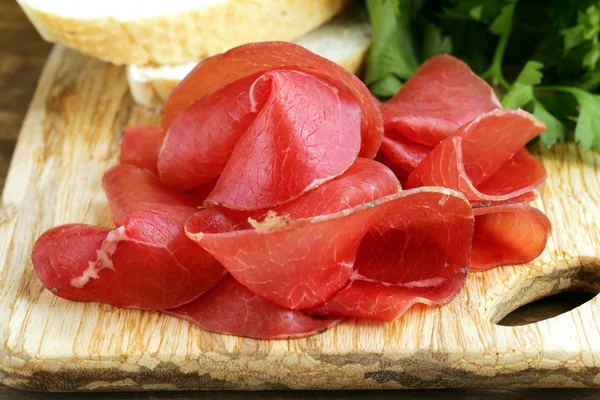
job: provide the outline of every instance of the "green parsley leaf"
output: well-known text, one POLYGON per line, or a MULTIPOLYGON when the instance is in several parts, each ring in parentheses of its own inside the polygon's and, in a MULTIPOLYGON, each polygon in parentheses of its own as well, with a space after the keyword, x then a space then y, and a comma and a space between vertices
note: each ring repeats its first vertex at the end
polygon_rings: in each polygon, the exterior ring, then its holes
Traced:
POLYGON ((422 52, 422 59, 427 59, 435 55, 452 53, 452 42, 450 37, 443 35, 441 28, 432 23, 427 23, 424 30, 422 52))
POLYGON ((600 59, 599 37, 600 33, 600 8, 595 5, 591 5, 583 11, 578 11, 577 21, 577 25, 561 30, 564 40, 564 55, 572 59, 571 54, 580 55, 575 59, 582 59, 581 65, 589 71, 594 69, 600 59))
POLYGON ((578 88, 571 88, 570 92, 577 100, 580 106, 580 110, 575 131, 575 141, 579 143, 583 149, 589 149, 595 146, 596 151, 600 152, 600 95, 595 95, 578 88))
POLYGON ((510 109, 516 109, 525 107, 529 103, 534 99, 533 86, 516 83, 511 86, 510 90, 506 93, 501 102, 503 108, 510 109))
POLYGON ((600 49, 597 45, 591 49, 587 52, 583 58, 583 66, 589 70, 591 70, 595 68, 600 58, 600 49))
POLYGON ((394 75, 389 75, 373 83, 369 87, 369 89, 373 95, 379 98, 384 99, 391 98, 401 89, 402 85, 402 81, 394 75))
POLYGON ((580 25, 564 30, 560 33, 564 36, 564 45, 565 53, 578 46, 583 43, 585 39, 584 39, 583 35, 584 31, 584 27, 580 25))
POLYGON ((483 5, 480 4, 473 8, 469 11, 469 15, 475 20, 480 21, 482 16, 483 10, 483 5))
POLYGON ((547 128, 547 130, 541 134, 540 138, 544 144, 545 144, 549 147, 553 146, 558 141, 564 141, 565 139, 566 129, 563 123, 546 110, 542 103, 534 99, 533 115, 545 124, 547 128))
MULTIPOLYGON (((385 84, 380 82, 386 77, 386 82, 392 81, 387 77, 391 75, 403 79, 408 79, 415 73, 419 63, 412 34, 409 28, 412 8, 418 6, 413 0, 367 0, 366 5, 374 31, 374 40, 368 56, 365 83, 369 86, 378 82, 380 87, 385 84)), ((392 88, 387 88, 388 92, 392 88)))
POLYGON ((543 69, 544 65, 537 61, 528 61, 525 65, 523 69, 517 77, 516 82, 525 85, 535 86, 540 84, 544 74, 540 71, 543 69))
POLYGON ((513 109, 522 108, 532 101, 534 100, 534 86, 540 84, 543 76, 542 72, 540 71, 543 67, 542 63, 535 61, 528 61, 525 66, 518 76, 515 82, 502 99, 502 104, 504 108, 513 109))
POLYGON ((513 0, 508 4, 502 7, 500 14, 495 18, 489 28, 490 32, 491 32, 497 35, 501 35, 508 32, 512 29, 512 22, 516 0, 513 0))

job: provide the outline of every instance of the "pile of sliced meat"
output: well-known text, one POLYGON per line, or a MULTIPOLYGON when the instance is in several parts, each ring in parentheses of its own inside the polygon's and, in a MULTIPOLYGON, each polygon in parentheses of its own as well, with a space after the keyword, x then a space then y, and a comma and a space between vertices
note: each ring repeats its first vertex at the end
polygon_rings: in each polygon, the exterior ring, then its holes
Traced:
POLYGON ((44 286, 58 296, 73 300, 106 302, 119 307, 157 310, 191 321, 205 330, 264 339, 299 337, 319 333, 347 317, 392 321, 416 303, 446 304, 462 290, 469 268, 473 271, 530 261, 543 251, 550 226, 544 214, 527 204, 546 175, 542 164, 525 150, 524 145, 546 128, 526 112, 502 110, 491 88, 461 62, 447 55, 429 59, 394 98, 380 107, 363 83, 344 69, 296 45, 275 41, 242 46, 201 62, 173 92, 165 108, 161 127, 139 126, 127 128, 121 141, 119 164, 105 173, 103 184, 116 228, 71 224, 52 228, 40 237, 33 248, 33 264, 44 286))

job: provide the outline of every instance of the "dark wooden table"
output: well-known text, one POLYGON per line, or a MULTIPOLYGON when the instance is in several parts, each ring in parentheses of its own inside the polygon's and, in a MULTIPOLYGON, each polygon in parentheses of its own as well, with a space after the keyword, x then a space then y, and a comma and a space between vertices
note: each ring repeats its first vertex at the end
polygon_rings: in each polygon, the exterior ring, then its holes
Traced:
MULTIPOLYGON (((21 126, 46 58, 52 46, 41 39, 14 0, 0 0, 0 191, 3 187, 21 126)), ((578 390, 574 389, 557 390, 543 389, 505 389, 483 390, 478 389, 424 390, 357 392, 324 391, 290 392, 169 392, 66 394, 36 393, 14 390, 0 385, 0 400, 41 399, 88 399, 92 400, 119 399, 273 399, 300 399, 304 398, 321 399, 435 399, 439 398, 454 399, 480 399, 491 400, 512 398, 517 399, 529 399, 535 397, 548 397, 566 399, 600 399, 600 391, 589 389, 578 390)), ((543 319, 565 312, 590 299, 590 294, 570 293, 541 300, 524 307, 508 316, 503 322, 508 325, 518 325, 543 319)))

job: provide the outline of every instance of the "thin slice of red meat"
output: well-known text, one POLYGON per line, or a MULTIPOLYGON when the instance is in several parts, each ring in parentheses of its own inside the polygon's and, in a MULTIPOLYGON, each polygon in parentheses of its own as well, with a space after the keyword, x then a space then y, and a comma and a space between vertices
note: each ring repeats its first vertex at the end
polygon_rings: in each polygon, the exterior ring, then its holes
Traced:
POLYGON ((453 194, 445 194, 437 188, 424 188, 424 192, 418 193, 411 191, 404 192, 406 197, 397 201, 396 209, 374 224, 362 241, 356 258, 355 269, 346 286, 322 303, 308 310, 312 314, 325 316, 332 315, 387 321, 392 321, 416 303, 443 305, 453 299, 462 289, 469 267, 470 248, 473 231, 472 213, 461 198, 453 194))
POLYGON ((166 310, 167 314, 188 320, 202 328, 209 331, 260 339, 286 339, 303 337, 325 332, 329 328, 338 323, 341 318, 318 318, 307 315, 302 312, 283 308, 255 294, 228 275, 222 279, 216 287, 194 301, 171 310, 166 310))
POLYGON ((387 156, 389 160, 405 171, 406 175, 415 168, 433 149, 433 147, 415 142, 401 135, 394 136, 390 134, 386 134, 383 139, 381 148, 381 152, 387 156))
POLYGON ((130 165, 118 165, 106 173, 104 184, 115 220, 120 226, 114 229, 77 224, 63 225, 47 231, 36 241, 33 251, 33 264, 44 286, 60 297, 85 301, 99 301, 122 307, 153 309, 170 309, 189 302, 216 285, 226 272, 223 268, 211 255, 185 236, 184 225, 188 217, 196 212, 196 208, 188 206, 186 197, 179 203, 180 194, 171 196, 155 177, 150 173, 130 165))
POLYGON ((216 180, 210 182, 186 191, 186 194, 196 199, 198 204, 202 205, 208 196, 214 188, 216 183, 216 180))
POLYGON ((374 160, 383 164, 389 168, 395 175, 401 184, 402 185, 406 180, 409 174, 405 170, 401 168, 395 163, 388 158, 384 153, 380 151, 377 155, 374 160))
POLYGON ((119 164, 130 164, 151 171, 154 175, 158 176, 157 161, 158 163, 158 153, 164 137, 162 129, 159 127, 144 125, 134 125, 125 129, 119 145, 119 164))
MULTIPOLYGON (((420 231, 427 228, 430 236, 454 245, 447 255, 447 269, 434 278, 446 279, 446 273, 459 271, 466 274, 473 222, 471 208, 463 196, 450 190, 438 188, 426 188, 402 192, 393 174, 384 166, 374 161, 359 159, 347 173, 281 208, 261 216, 256 221, 248 218, 248 214, 213 208, 201 211, 190 218, 186 224, 187 233, 223 264, 236 279, 255 293, 285 308, 300 309, 311 307, 323 302, 345 284, 352 273, 357 251, 365 235, 377 224, 406 232, 408 228, 402 221, 417 221, 418 217, 440 219, 462 234, 452 237, 443 237, 436 231, 439 227, 435 224, 428 228, 411 224, 414 236, 406 237, 411 241, 423 241, 426 233, 420 231)), ((394 242, 384 244, 377 250, 386 252, 389 260, 402 258, 403 247, 394 242)), ((425 246, 419 246, 412 258, 427 258, 433 254, 440 257, 442 253, 425 246)), ((391 265, 403 274, 412 274, 398 265, 391 265)), ((459 280, 454 280, 457 293, 462 285, 459 280)), ((413 275, 421 276, 423 266, 419 266, 420 270, 413 275)), ((391 238, 395 233, 386 233, 385 238, 391 238)), ((450 247, 439 244, 443 250, 450 247)))
POLYGON ((208 96, 203 97, 177 116, 169 127, 158 159, 158 163, 161 179, 168 186, 181 189, 190 189, 214 180, 219 177, 229 160, 237 142, 254 120, 269 96, 269 92, 254 93, 256 97, 252 100, 248 92, 258 77, 252 76, 227 86, 208 96))
POLYGON ((442 186, 462 192, 471 201, 477 202, 502 201, 523 196, 529 197, 531 191, 541 184, 547 178, 543 164, 524 149, 524 145, 547 128, 530 114, 520 110, 496 110, 482 115, 459 129, 456 136, 449 137, 437 146, 410 174, 405 187, 412 188, 422 186, 442 186))
POLYGON ((233 82, 269 71, 278 70, 297 70, 321 78, 341 91, 352 93, 361 110, 361 144, 360 157, 373 158, 380 146, 383 135, 383 123, 378 103, 363 82, 342 67, 298 45, 292 43, 275 41, 246 44, 219 55, 203 60, 179 83, 168 98, 163 115, 162 127, 166 130, 182 112, 198 100, 225 87, 233 82))
POLYGON ((147 171, 133 165, 127 164, 120 164, 109 169, 105 174, 103 178, 103 186, 108 199, 114 223, 118 226, 123 224, 125 217, 131 213, 136 211, 135 208, 145 204, 154 203, 161 205, 180 206, 184 206, 195 209, 203 203, 198 198, 182 192, 170 190, 163 185, 156 176, 147 171))
POLYGON ((439 55, 431 58, 422 64, 415 75, 405 83, 400 91, 391 99, 382 105, 382 111, 385 127, 385 138, 382 144, 382 151, 393 161, 407 171, 411 171, 439 142, 452 135, 463 125, 483 113, 502 108, 492 88, 472 71, 467 64, 454 57, 447 55, 439 55))
POLYGON ((161 180, 170 186, 180 189, 189 189, 205 183, 220 175, 214 189, 206 200, 208 204, 243 210, 269 208, 288 201, 343 173, 356 160, 360 147, 360 109, 351 95, 318 78, 298 71, 271 71, 253 80, 242 80, 198 101, 178 116, 170 127, 158 160, 161 180))
POLYGON ((534 207, 524 204, 506 204, 487 207, 474 208, 475 222, 471 261, 471 271, 482 271, 505 265, 514 265, 526 263, 531 261, 541 254, 545 247, 551 228, 550 221, 541 211, 534 207))

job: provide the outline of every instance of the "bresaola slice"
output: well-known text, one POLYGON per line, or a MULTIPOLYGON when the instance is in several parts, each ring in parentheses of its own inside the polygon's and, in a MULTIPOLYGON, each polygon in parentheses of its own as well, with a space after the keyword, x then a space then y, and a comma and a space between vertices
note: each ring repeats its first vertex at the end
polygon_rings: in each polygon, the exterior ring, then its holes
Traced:
POLYGON ((250 337, 260 339, 286 339, 303 337, 323 332, 340 321, 340 318, 318 318, 307 315, 302 312, 282 308, 255 294, 228 275, 219 282, 216 287, 196 300, 177 308, 166 311, 167 314, 191 321, 202 329, 214 332, 250 337))
POLYGON ((76 224, 59 226, 44 233, 35 243, 32 256, 35 269, 44 286, 60 297, 77 300, 105 302, 119 307, 140 308, 159 310, 173 308, 189 302, 216 285, 226 272, 215 259, 186 237, 183 229, 186 219, 197 210, 187 204, 191 200, 180 194, 173 194, 159 184, 158 179, 147 172, 130 165, 118 165, 107 172, 104 183, 114 220, 121 225, 115 229, 76 224))
POLYGON ((166 131, 176 118, 196 101, 242 79, 252 76, 257 76, 268 71, 285 70, 293 70, 303 72, 326 81, 342 92, 351 93, 361 110, 361 144, 360 157, 373 158, 379 149, 383 135, 383 124, 378 102, 370 93, 367 87, 354 75, 340 66, 294 43, 273 41, 247 44, 232 49, 220 55, 208 58, 199 63, 176 87, 167 100, 163 115, 162 126, 166 131))
MULTIPOLYGON (((352 272, 358 249, 365 236, 376 226, 389 226, 389 232, 376 237, 382 240, 372 242, 380 246, 377 250, 386 252, 388 259, 397 261, 379 267, 395 269, 405 276, 427 276, 427 280, 436 278, 453 281, 453 291, 459 291, 467 269, 473 225, 472 213, 468 202, 458 193, 444 189, 424 188, 411 191, 401 191, 393 174, 384 166, 374 161, 359 159, 347 173, 277 210, 277 215, 271 212, 258 218, 260 222, 255 221, 246 214, 213 208, 200 211, 186 222, 186 233, 222 263, 235 279, 255 293, 287 309, 303 309, 320 304, 345 285, 352 272), (416 245, 428 235, 434 237, 438 225, 426 232, 419 217, 432 216, 455 228, 461 234, 456 240, 442 239, 455 246, 451 248, 434 241, 445 253, 447 265, 445 270, 435 267, 426 273, 427 266, 413 264, 421 256, 424 263, 432 261, 427 257, 434 253, 432 249, 416 245), (393 236, 400 237, 395 228, 407 233, 407 246, 411 247, 411 263, 402 264, 402 255, 410 251, 400 245, 392 247, 386 240, 393 236), (410 268, 420 268, 418 273, 410 273, 410 268), (421 203, 424 207, 412 207, 421 203)), ((390 277, 395 273, 387 271, 381 276, 390 277)), ((376 267, 370 266, 371 273, 377 276, 376 267)))
POLYGON ((551 226, 547 217, 537 208, 524 204, 505 204, 486 207, 474 207, 475 223, 471 257, 471 271, 483 271, 503 265, 517 265, 531 261, 541 254, 545 247, 551 226))
POLYGON ((531 191, 541 184, 546 179, 546 173, 542 163, 530 155, 524 148, 526 143, 540 134, 545 130, 545 126, 530 114, 520 110, 497 110, 482 115, 460 128, 456 135, 446 139, 435 148, 409 175, 406 184, 408 188, 423 186, 441 186, 460 191, 472 202, 484 202, 503 201, 523 196, 527 197, 531 191))
POLYGON ((250 126, 265 103, 270 91, 253 91, 251 96, 250 89, 258 77, 254 76, 234 83, 198 100, 179 115, 168 128, 158 163, 161 179, 167 186, 180 189, 190 189, 217 179, 227 164, 236 145, 240 138, 250 126))
POLYGON ((385 135, 381 149, 390 160, 409 172, 439 143, 447 137, 453 135, 461 126, 482 114, 493 110, 502 108, 491 87, 471 70, 468 65, 456 58, 448 55, 438 55, 430 58, 422 64, 415 75, 404 84, 401 90, 381 107, 385 126, 385 135))
POLYGON ((158 155, 164 136, 161 128, 147 125, 136 125, 126 128, 120 141, 119 148, 119 164, 130 164, 151 171, 154 175, 158 176, 158 171, 157 167, 158 155))
POLYGON ((444 304, 453 299, 462 288, 468 272, 471 240, 473 230, 471 209, 462 197, 453 192, 438 188, 424 188, 402 192, 392 202, 393 208, 374 224, 362 240, 356 259, 353 272, 347 285, 324 302, 307 311, 316 315, 331 315, 388 321, 392 321, 416 303, 435 304, 444 304))
POLYGON ((103 186, 108 199, 114 223, 118 226, 123 224, 124 219, 139 207, 146 207, 150 204, 155 204, 159 207, 166 206, 182 206, 195 209, 203 202, 195 197, 182 192, 178 192, 169 190, 152 174, 148 170, 143 170, 133 165, 123 164, 111 168, 104 174, 103 181, 103 186))
POLYGON ((286 202, 319 185, 340 175, 352 165, 360 149, 360 108, 350 93, 344 88, 340 89, 316 77, 298 71, 271 71, 255 79, 239 81, 200 100, 179 115, 171 125, 159 156, 158 167, 162 181, 178 189, 189 189, 205 183, 220 175, 213 190, 207 198, 207 204, 220 205, 233 209, 249 210, 273 207, 286 202))

